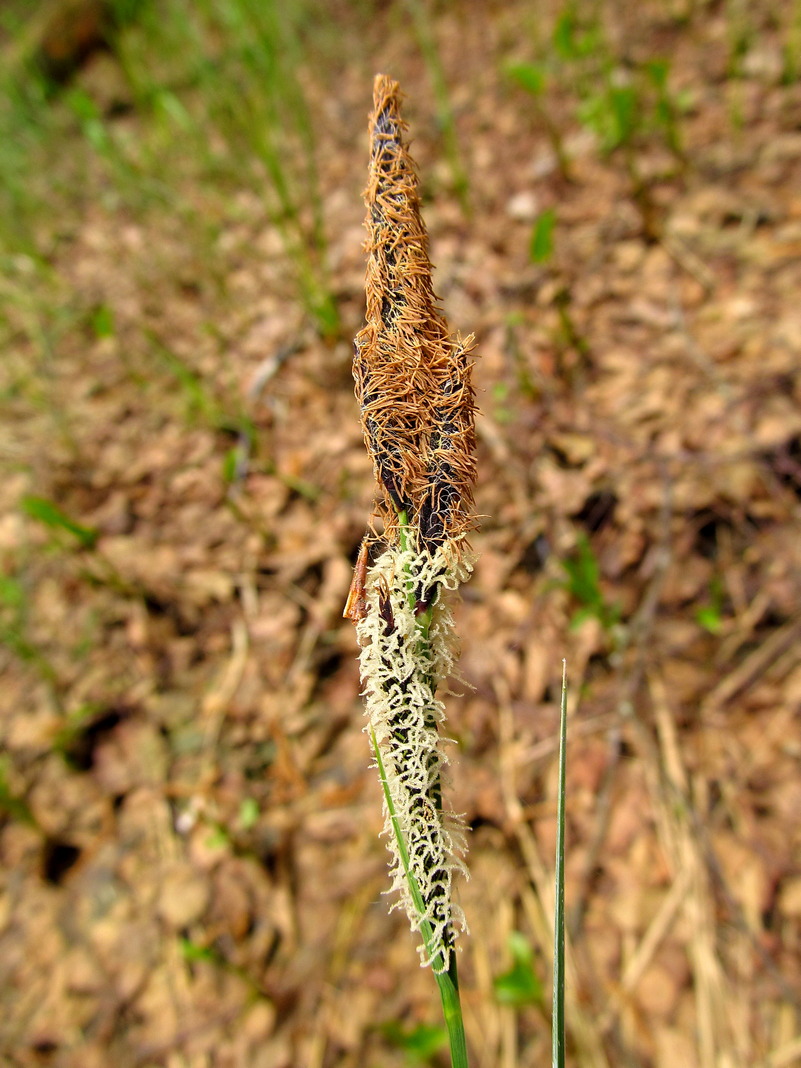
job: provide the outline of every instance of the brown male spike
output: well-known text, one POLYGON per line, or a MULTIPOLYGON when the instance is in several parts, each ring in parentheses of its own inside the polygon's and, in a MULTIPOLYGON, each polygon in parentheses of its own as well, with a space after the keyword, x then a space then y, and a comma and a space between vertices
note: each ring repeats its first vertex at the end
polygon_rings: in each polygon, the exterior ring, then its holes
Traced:
POLYGON ((421 549, 432 551, 448 541, 457 540, 472 527, 472 499, 475 470, 474 398, 469 353, 471 339, 451 338, 433 290, 426 229, 421 218, 417 176, 405 138, 406 125, 399 115, 399 84, 381 74, 374 82, 374 106, 370 121, 370 164, 368 185, 364 195, 367 208, 366 324, 355 339, 354 372, 366 443, 382 493, 378 503, 390 544, 397 539, 398 515, 403 514, 421 549))

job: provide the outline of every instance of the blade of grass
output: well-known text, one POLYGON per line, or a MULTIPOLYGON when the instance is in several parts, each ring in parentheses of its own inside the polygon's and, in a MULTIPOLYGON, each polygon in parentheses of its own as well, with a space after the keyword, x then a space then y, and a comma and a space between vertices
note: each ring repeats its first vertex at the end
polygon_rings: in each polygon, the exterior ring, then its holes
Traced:
POLYGON ((98 531, 83 525, 69 517, 50 500, 36 495, 26 495, 21 502, 21 508, 30 517, 52 530, 64 530, 77 539, 82 548, 89 549, 93 548, 98 538, 98 531))
POLYGON ((563 659, 563 669, 561 695, 558 797, 555 891, 554 926, 553 1004, 552 1009, 552 1068, 565 1068, 565 933, 564 914, 565 796, 567 696, 566 661, 563 659))

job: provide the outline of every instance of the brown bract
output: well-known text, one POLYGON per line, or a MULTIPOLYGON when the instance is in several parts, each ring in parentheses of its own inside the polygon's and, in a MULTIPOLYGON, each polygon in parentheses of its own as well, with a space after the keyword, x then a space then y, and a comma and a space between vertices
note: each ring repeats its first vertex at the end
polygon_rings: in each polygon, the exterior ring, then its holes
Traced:
POLYGON ((399 84, 380 74, 374 82, 374 106, 370 121, 370 167, 365 199, 367 206, 366 324, 355 339, 354 374, 366 442, 382 492, 377 503, 391 542, 395 538, 399 513, 404 513, 420 548, 432 550, 469 530, 472 524, 472 495, 475 473, 474 395, 471 380, 470 338, 451 337, 433 291, 427 234, 421 217, 417 176, 405 139, 406 126, 399 114, 399 84))

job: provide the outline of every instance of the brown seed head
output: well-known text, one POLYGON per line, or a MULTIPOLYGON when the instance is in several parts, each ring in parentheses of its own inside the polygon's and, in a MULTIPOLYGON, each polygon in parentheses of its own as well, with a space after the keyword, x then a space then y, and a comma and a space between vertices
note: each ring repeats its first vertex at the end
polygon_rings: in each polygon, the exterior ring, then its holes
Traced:
POLYGON ((374 106, 370 121, 370 164, 368 185, 364 195, 367 208, 366 324, 355 339, 354 372, 366 443, 382 493, 378 505, 391 541, 397 528, 397 514, 404 511, 421 547, 431 550, 469 530, 472 525, 472 494, 475 477, 474 396, 471 381, 470 339, 451 338, 433 290, 426 229, 421 218, 417 176, 405 138, 406 125, 399 114, 399 85, 382 74, 374 82, 374 106))

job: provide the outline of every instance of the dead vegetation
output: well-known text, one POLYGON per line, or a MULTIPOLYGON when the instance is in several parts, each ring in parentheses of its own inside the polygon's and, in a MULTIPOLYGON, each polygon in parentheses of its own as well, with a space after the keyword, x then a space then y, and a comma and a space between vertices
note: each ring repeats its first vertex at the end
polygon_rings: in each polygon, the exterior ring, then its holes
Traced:
MULTIPOLYGON (((510 933, 522 931, 547 991, 559 677, 566 656, 572 693, 568 780, 571 1064, 785 1067, 801 1062, 801 614, 801 317, 801 90, 792 68, 793 6, 694 4, 600 5, 602 32, 619 80, 654 56, 668 56, 684 163, 659 127, 637 126, 605 150, 603 128, 576 118, 587 58, 559 59, 552 42, 565 5, 442 5, 429 20, 469 182, 469 217, 453 190, 458 171, 442 148, 442 105, 402 4, 334 8, 323 33, 309 34, 302 77, 312 116, 338 329, 322 340, 273 216, 251 186, 170 170, 171 193, 137 200, 78 122, 65 118, 35 183, 53 198, 33 216, 39 257, 18 250, 2 259, 0 721, 0 893, 1 1059, 11 1066, 197 1065, 278 1068, 404 1064, 404 1038, 439 1012, 399 914, 387 915, 379 787, 367 764, 353 627, 341 614, 373 486, 350 382, 352 339, 363 320, 362 160, 373 73, 386 69, 405 86, 438 290, 450 323, 477 332, 479 564, 458 614, 468 692, 452 716, 454 806, 470 824, 470 880, 460 891, 471 929, 460 960, 468 1038, 475 1065, 534 1066, 549 1056, 547 1010, 500 1003, 493 982, 511 968, 510 933), (531 99, 504 71, 548 55, 546 104, 570 161, 569 177, 531 99), (553 208, 552 249, 534 263, 531 230, 553 208)), ((100 105, 101 128, 127 145, 144 121, 107 53, 79 72, 75 85, 100 105)), ((583 3, 572 41, 592 28, 583 3)))

